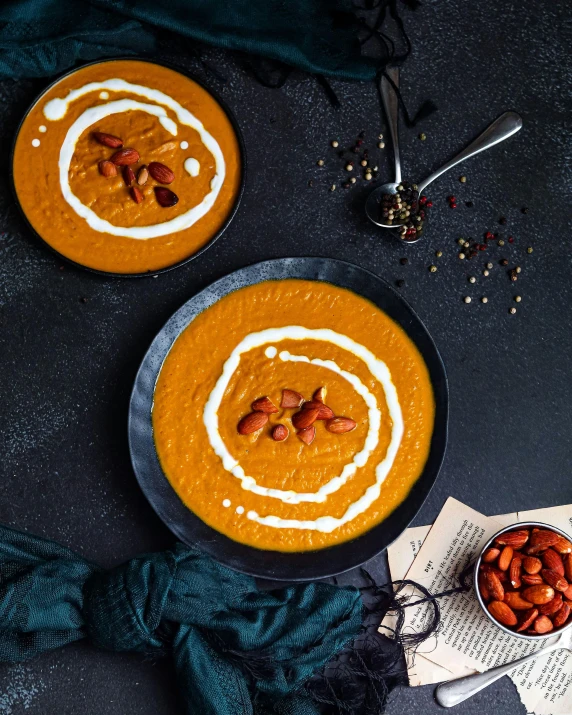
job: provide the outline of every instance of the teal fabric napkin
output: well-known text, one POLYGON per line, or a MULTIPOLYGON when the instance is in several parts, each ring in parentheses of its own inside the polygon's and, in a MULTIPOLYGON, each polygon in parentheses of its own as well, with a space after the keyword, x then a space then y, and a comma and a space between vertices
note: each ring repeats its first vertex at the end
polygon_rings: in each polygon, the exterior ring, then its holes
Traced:
POLYGON ((319 710, 301 686, 344 648, 360 632, 364 610, 358 589, 310 583, 268 592, 257 589, 254 579, 225 568, 197 550, 178 544, 172 550, 139 556, 108 572, 55 543, 0 526, 0 662, 24 661, 42 653, 86 637, 101 649, 171 655, 176 670, 185 712, 189 715, 317 715, 319 710))
POLYGON ((195 41, 266 57, 312 73, 345 79, 370 80, 385 62, 362 56, 358 35, 358 24, 349 0, 135 0, 4 0, 0 5, 0 78, 44 77, 57 74, 79 62, 120 55, 138 55, 152 53, 155 47, 155 31, 160 30, 175 33, 189 39, 191 45, 195 41))

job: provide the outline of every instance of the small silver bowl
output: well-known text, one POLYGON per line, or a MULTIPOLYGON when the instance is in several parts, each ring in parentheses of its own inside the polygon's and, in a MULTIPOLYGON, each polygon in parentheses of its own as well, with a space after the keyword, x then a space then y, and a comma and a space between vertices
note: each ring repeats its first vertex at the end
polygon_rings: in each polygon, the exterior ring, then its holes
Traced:
POLYGON ((500 530, 491 537, 484 545, 476 561, 474 568, 474 589, 481 608, 491 622, 508 634, 518 638, 535 641, 540 640, 544 640, 562 632, 572 626, 572 620, 560 628, 551 631, 545 634, 531 635, 523 632, 519 633, 503 625, 494 618, 489 611, 478 587, 478 578, 480 566, 482 562, 482 556, 487 549, 493 546, 495 539, 506 532, 522 529, 530 529, 534 528, 547 529, 556 532, 572 543, 572 537, 557 527, 542 522, 530 521, 514 523, 500 530))

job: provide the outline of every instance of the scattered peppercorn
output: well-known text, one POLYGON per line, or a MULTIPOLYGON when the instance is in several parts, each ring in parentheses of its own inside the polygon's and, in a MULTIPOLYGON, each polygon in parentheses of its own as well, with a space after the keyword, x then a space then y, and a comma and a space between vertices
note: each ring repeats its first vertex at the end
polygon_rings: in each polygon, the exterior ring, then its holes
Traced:
POLYGON ((469 248, 470 246, 470 242, 468 241, 464 241, 462 245, 466 248, 469 248))
POLYGON ((311 187, 313 187, 314 183, 313 184, 313 180, 309 180, 308 182, 308 186, 311 187))
POLYGON ((426 134, 424 133, 420 133, 418 136, 421 141, 425 141, 427 138, 426 134))
POLYGON ((442 257, 443 253, 441 250, 437 250, 435 253, 435 256, 438 258, 442 257))
POLYGON ((368 181, 372 180, 372 174, 368 172, 367 171, 364 178, 368 181))
POLYGON ((431 265, 429 266, 429 270, 432 274, 433 273, 437 271, 437 266, 433 265, 431 265))
POLYGON ((532 247, 528 247, 527 249, 527 253, 529 254, 533 253, 533 249, 532 247))
POLYGON ((504 266, 508 265, 508 260, 506 259, 501 259, 499 263, 500 263, 500 265, 504 266))
POLYGON ((330 188, 331 193, 332 192, 336 190, 336 184, 332 184, 330 188))
POLYGON ((492 269, 493 267, 493 263, 490 262, 486 264, 486 266, 488 269, 492 269))
POLYGON ((498 245, 502 247, 503 246, 505 245, 505 241, 501 239, 499 240, 498 241, 498 245))
POLYGON ((468 208, 472 208, 474 205, 475 204, 471 201, 468 201, 464 203, 468 208))
POLYGON ((514 297, 515 302, 520 303, 522 299, 523 298, 519 295, 518 295, 514 297))
POLYGON ((515 307, 511 307, 509 311, 510 314, 515 314, 517 312, 515 307))
POLYGON ((465 253, 461 252, 458 255, 459 258, 461 259, 465 259, 465 253))
POLYGON ((467 179, 467 177, 463 175, 459 177, 459 181, 462 183, 466 183, 467 179))
POLYGON ((80 297, 79 301, 84 304, 88 302, 88 298, 84 297, 80 297))
POLYGON ((528 209, 527 207, 523 207, 522 206, 521 211, 523 214, 527 214, 528 213, 528 209))
POLYGON ((483 273, 484 276, 488 276, 489 274, 489 272, 486 268, 485 270, 484 268, 483 273))
POLYGON ((366 167, 368 162, 364 159, 365 160, 361 160, 361 163, 360 161, 361 166, 366 167))
POLYGON ((324 166, 324 162, 325 163, 323 159, 320 159, 317 161, 317 165, 321 167, 322 166, 324 166))
POLYGON ((381 140, 383 139, 383 134, 380 133, 378 136, 378 139, 381 140))
POLYGON ((350 172, 353 171, 353 165, 351 163, 347 163, 345 167, 346 171, 350 172))
POLYGON ((337 140, 333 140, 331 143, 331 146, 335 148, 337 148, 339 146, 339 142, 337 140))
POLYGON ((379 141, 377 146, 381 149, 385 148, 385 143, 381 141, 379 141))
POLYGON ((514 238, 513 236, 509 236, 507 240, 508 240, 509 243, 513 243, 514 242, 514 238))
POLYGON ((353 184, 355 184, 357 180, 355 177, 351 177, 350 179, 350 183, 353 184))
POLYGON ((469 282, 473 284, 476 283, 476 278, 474 276, 470 276, 468 280, 469 280, 469 282))
POLYGON ((465 296, 464 298, 464 302, 467 304, 471 302, 471 297, 469 296, 465 296))
POLYGON ((342 183, 342 188, 346 188, 344 189, 350 188, 351 185, 349 181, 347 181, 342 183))
POLYGON ((463 238, 459 238, 457 241, 458 244, 464 247, 465 241, 463 238))
POLYGON ((401 279, 400 279, 396 281, 396 286, 400 288, 404 286, 405 284, 405 280, 401 279))
POLYGON ((488 302, 488 298, 485 296, 484 295, 481 299, 482 304, 483 303, 487 303, 488 302))
POLYGON ((408 263, 408 258, 406 257, 402 257, 400 260, 400 264, 403 265, 407 265, 408 263))
POLYGON ((520 274, 522 272, 522 268, 520 266, 516 266, 514 270, 516 271, 516 273, 520 274))

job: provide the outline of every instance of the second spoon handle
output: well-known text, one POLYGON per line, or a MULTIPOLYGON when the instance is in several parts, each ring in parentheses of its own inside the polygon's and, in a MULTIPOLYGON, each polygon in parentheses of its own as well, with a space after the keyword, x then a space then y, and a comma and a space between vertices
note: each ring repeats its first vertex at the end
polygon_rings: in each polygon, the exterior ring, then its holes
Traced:
MULTIPOLYGON (((392 142, 393 148, 395 167, 395 182, 399 184, 401 181, 401 169, 398 134, 398 100, 394 89, 382 74, 380 81, 380 92, 384 109, 386 115, 392 142)), ((399 68, 395 67, 391 67, 386 70, 387 75, 391 78, 396 87, 399 87, 399 68)))
POLYGON ((480 135, 463 150, 424 180, 419 186, 419 192, 422 193, 426 187, 442 174, 461 162, 494 145, 506 139, 521 129, 523 122, 521 117, 515 112, 510 111, 504 113, 498 118, 480 135))
POLYGON ((497 680, 504 675, 509 673, 519 665, 547 654, 562 647, 562 636, 539 650, 511 662, 491 668, 487 671, 467 676, 440 684, 436 689, 435 696, 438 703, 442 706, 447 708, 452 707, 471 697, 497 680))

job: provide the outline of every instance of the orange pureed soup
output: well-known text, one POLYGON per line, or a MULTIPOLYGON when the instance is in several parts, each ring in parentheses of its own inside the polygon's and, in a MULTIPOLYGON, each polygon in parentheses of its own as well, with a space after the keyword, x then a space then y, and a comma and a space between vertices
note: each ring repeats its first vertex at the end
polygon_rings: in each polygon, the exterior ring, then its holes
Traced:
POLYGON ((241 183, 241 160, 239 142, 229 118, 215 99, 200 85, 176 71, 149 62, 122 60, 102 62, 82 68, 53 85, 36 103, 23 122, 16 141, 13 164, 14 181, 18 199, 31 225, 50 246, 71 260, 94 269, 125 274, 157 271, 188 258, 212 239, 225 224, 236 203, 241 183), (129 164, 136 178, 129 181, 125 164, 114 164, 112 160, 118 149, 135 149, 139 159, 129 164), (168 168, 175 177, 159 173, 146 175, 140 169, 158 164, 168 168), (155 189, 172 192, 178 201, 171 200, 160 203, 155 189), (101 144, 95 133, 109 134, 113 139, 101 144))
POLYGON ((366 299, 328 283, 300 280, 266 281, 231 293, 197 316, 175 342, 165 360, 156 385, 152 418, 156 448, 164 472, 183 502, 208 525, 235 540, 260 549, 294 552, 318 549, 352 539, 385 519, 406 497, 420 475, 428 457, 434 421, 434 398, 428 370, 418 350, 399 325, 366 299), (310 403, 300 406, 297 393, 310 403))

